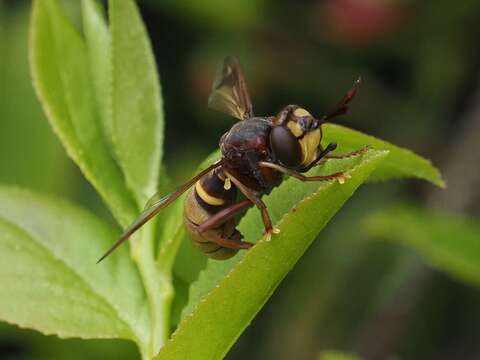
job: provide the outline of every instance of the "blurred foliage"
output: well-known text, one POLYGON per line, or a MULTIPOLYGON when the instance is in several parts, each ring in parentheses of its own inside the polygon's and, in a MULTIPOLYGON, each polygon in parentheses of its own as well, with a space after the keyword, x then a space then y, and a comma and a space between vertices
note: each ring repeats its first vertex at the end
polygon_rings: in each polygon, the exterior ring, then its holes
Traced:
POLYGON ((29 74, 27 50, 28 20, 29 7, 25 6, 19 7, 15 6, 9 7, 3 2, 0 9, 1 22, 0 27, 0 47, 2 56, 0 58, 0 119, 0 142, 1 146, 0 157, 2 168, 0 179, 1 183, 7 183, 23 185, 27 187, 44 191, 57 191, 61 193, 66 193, 70 184, 68 176, 72 174, 68 168, 69 164, 64 153, 49 126, 34 95, 29 74))
POLYGON ((335 351, 326 351, 322 352, 318 359, 319 360, 361 360, 356 356, 352 355, 335 351))
MULTIPOLYGON (((319 115, 330 108, 360 73, 365 81, 348 117, 339 118, 338 122, 412 149, 431 158, 442 167, 446 161, 450 146, 460 140, 455 136, 472 104, 472 94, 477 91, 480 59, 477 24, 480 20, 480 3, 475 0, 456 2, 444 0, 411 1, 395 0, 235 1, 213 2, 144 0, 140 2, 162 79, 166 116, 166 162, 176 182, 189 176, 198 162, 216 148, 219 137, 232 124, 228 118, 205 109, 206 99, 215 67, 225 54, 237 54, 243 61, 257 114, 271 114, 287 103, 299 103, 319 115), (370 24, 368 33, 357 34, 365 23, 370 24), (367 8, 370 3, 379 4, 380 10, 367 8)), ((412 250, 387 243, 369 241, 369 236, 360 232, 362 217, 374 210, 379 211, 400 198, 424 205, 432 195, 424 186, 411 182, 399 182, 396 187, 364 187, 321 235, 242 336, 229 355, 228 359, 310 359, 318 356, 320 349, 339 349, 357 354, 366 359, 383 359, 389 356, 411 359, 477 358, 479 354, 480 311, 478 290, 454 281, 439 272, 431 272, 412 250)), ((66 156, 49 128, 31 88, 27 57, 27 36, 30 1, 2 0, 0 7, 0 182, 70 197, 108 219, 107 213, 95 193, 66 156)), ((129 359, 137 357, 135 347, 122 341, 65 341, 2 325, 0 331, 0 358, 19 359, 110 357, 129 359)), ((70 1, 63 1, 77 27, 81 27, 79 7, 70 1)), ((480 171, 477 165, 463 168, 465 175, 480 171)), ((468 216, 478 219, 478 204, 468 216)), ((478 203, 479 193, 471 193, 472 201, 478 203)), ((193 278, 196 274, 184 274, 184 278, 193 278)))
POLYGON ((373 237, 384 239, 413 247, 424 256, 436 267, 452 275, 461 280, 476 286, 480 286, 480 232, 480 224, 472 219, 465 219, 451 214, 423 211, 413 206, 399 205, 391 209, 385 209, 380 212, 369 215, 365 222, 368 233, 373 237))

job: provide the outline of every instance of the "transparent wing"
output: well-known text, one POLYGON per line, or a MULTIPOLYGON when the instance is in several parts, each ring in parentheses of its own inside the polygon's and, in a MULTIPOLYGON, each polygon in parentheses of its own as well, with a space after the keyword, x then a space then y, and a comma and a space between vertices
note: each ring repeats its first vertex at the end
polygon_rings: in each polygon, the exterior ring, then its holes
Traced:
POLYGON ((163 192, 157 192, 149 199, 145 205, 142 213, 153 207, 159 203, 166 200, 164 199, 169 195, 165 195, 165 193, 163 192))
POLYGON ((124 242, 141 227, 158 213, 162 209, 166 207, 174 201, 193 185, 202 177, 217 167, 221 166, 221 160, 219 160, 195 176, 172 193, 162 197, 156 194, 148 201, 145 209, 132 224, 127 227, 119 238, 97 262, 98 263, 105 259, 108 256, 119 246, 124 242))
POLYGON ((252 104, 240 64, 237 58, 233 57, 227 57, 224 61, 223 66, 219 71, 216 76, 208 102, 210 108, 230 115, 240 120, 245 120, 253 116, 252 104))

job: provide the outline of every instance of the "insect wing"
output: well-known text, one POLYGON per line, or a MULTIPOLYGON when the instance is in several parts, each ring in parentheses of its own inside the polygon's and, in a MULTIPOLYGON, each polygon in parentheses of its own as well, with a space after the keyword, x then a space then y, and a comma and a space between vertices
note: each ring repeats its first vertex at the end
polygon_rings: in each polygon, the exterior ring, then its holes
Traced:
POLYGON ((240 120, 245 120, 253 116, 252 103, 248 91, 241 67, 238 60, 234 57, 227 57, 224 61, 223 66, 219 71, 216 76, 209 99, 208 104, 210 108, 230 115, 240 120))
POLYGON ((119 246, 124 242, 141 227, 158 213, 162 209, 166 207, 179 197, 192 186, 202 177, 212 170, 222 165, 221 159, 208 167, 196 175, 171 194, 161 197, 156 194, 148 201, 145 209, 133 223, 127 227, 120 237, 110 248, 97 262, 97 264, 108 256, 119 246))
POLYGON ((159 211, 167 206, 177 198, 181 193, 177 195, 177 192, 159 198, 156 194, 148 203, 145 209, 131 225, 127 227, 120 237, 111 247, 97 262, 98 263, 100 262, 113 252, 113 251, 125 241, 142 226, 157 214, 159 211))
POLYGON ((143 212, 146 212, 148 209, 153 207, 159 203, 165 201, 165 199, 169 196, 164 194, 166 193, 161 192, 157 192, 148 200, 144 207, 143 212))

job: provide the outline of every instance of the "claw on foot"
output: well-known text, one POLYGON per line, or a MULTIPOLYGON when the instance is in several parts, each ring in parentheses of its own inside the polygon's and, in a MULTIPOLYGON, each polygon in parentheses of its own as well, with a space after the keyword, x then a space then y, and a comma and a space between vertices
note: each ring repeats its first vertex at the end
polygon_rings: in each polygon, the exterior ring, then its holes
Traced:
POLYGON ((273 227, 275 228, 273 228, 265 233, 265 241, 269 242, 270 241, 271 241, 272 234, 276 234, 275 235, 280 233, 280 229, 273 227))
POLYGON ((365 146, 359 150, 358 151, 356 155, 360 155, 370 150, 372 148, 368 145, 365 146))
POLYGON ((340 175, 337 179, 339 183, 340 184, 344 184, 346 181, 347 180, 351 178, 351 175, 347 173, 344 173, 340 175))
POLYGON ((347 154, 346 155, 345 157, 349 158, 361 155, 365 153, 372 148, 368 145, 365 146, 357 150, 347 154))
POLYGON ((270 232, 265 233, 265 241, 267 242, 271 241, 271 237, 272 233, 269 231, 270 232))

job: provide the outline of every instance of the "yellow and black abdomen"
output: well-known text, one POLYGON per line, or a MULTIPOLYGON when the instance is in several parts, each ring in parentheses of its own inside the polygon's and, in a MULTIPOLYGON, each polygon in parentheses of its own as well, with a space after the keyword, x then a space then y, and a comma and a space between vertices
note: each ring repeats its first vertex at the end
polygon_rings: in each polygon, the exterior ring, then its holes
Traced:
POLYGON ((235 255, 239 249, 232 249, 221 246, 215 240, 220 238, 238 241, 241 241, 241 235, 236 228, 235 220, 232 218, 218 224, 213 228, 209 229, 202 233, 198 232, 197 227, 201 224, 220 211, 233 204, 236 197, 236 188, 231 184, 225 185, 225 179, 222 171, 216 169, 201 178, 189 192, 185 201, 184 214, 184 222, 187 230, 190 234, 195 245, 209 257, 220 260, 227 259, 235 255))

